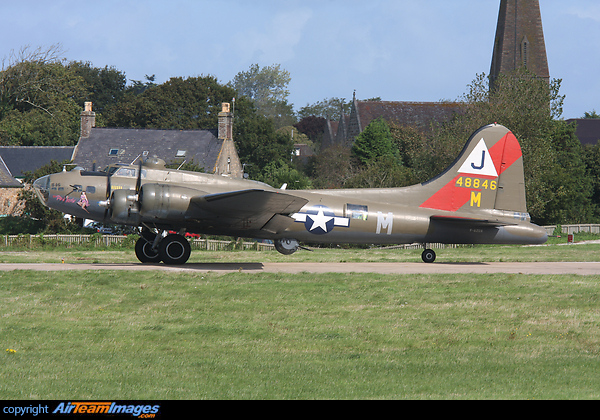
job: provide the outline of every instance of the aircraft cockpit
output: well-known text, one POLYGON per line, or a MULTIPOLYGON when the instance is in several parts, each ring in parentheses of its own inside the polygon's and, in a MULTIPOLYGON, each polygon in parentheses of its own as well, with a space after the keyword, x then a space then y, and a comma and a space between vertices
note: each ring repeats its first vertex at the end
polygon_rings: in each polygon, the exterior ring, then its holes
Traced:
MULTIPOLYGON (((118 168, 114 168, 115 170, 111 172, 111 176, 115 176, 131 178, 137 178, 138 176, 138 172, 139 168, 127 167, 122 167, 118 168)), ((147 177, 147 171, 144 169, 142 169, 141 174, 141 178, 144 179, 147 177)))

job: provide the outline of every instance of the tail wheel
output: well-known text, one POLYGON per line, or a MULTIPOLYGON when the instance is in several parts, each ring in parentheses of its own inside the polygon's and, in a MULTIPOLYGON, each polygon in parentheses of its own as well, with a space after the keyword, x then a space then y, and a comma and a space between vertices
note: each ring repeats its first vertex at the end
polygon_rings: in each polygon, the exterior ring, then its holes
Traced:
POLYGON ((434 262, 436 258, 436 254, 433 250, 429 249, 425 249, 422 254, 422 260, 426 263, 432 263, 434 262))
POLYGON ((149 241, 144 238, 139 238, 135 245, 135 252, 136 256, 140 262, 145 263, 159 263, 161 260, 161 258, 158 250, 152 250, 153 241, 149 241))
POLYGON ((186 263, 190 256, 191 252, 191 247, 188 240, 183 236, 176 234, 170 234, 161 240, 159 244, 159 252, 160 258, 165 264, 172 265, 177 265, 186 263))

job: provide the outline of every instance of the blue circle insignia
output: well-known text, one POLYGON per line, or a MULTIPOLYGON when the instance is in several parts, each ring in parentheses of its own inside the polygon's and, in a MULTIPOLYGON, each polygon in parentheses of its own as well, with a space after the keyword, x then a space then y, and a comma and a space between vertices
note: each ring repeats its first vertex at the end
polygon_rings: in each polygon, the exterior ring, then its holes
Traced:
POLYGON ((314 234, 321 235, 326 234, 332 231, 335 225, 335 214, 328 207, 321 205, 315 205, 306 211, 307 216, 304 224, 307 231, 314 234))

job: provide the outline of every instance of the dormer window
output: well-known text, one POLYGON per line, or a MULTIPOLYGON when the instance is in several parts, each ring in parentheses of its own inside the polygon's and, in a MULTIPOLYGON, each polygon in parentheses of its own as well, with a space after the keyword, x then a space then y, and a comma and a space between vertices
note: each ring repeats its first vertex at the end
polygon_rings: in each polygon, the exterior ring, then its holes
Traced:
POLYGON ((186 156, 186 150, 178 150, 176 154, 177 159, 178 158, 182 158, 186 156))
POLYGON ((112 147, 109 151, 109 156, 118 156, 119 152, 119 149, 113 148, 112 147))

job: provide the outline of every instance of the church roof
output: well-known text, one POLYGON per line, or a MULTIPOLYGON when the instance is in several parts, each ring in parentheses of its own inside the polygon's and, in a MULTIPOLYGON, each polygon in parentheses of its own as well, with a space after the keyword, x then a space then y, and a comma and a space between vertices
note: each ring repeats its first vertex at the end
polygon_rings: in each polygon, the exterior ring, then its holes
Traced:
POLYGON ((416 126, 414 127, 425 128, 432 122, 444 122, 452 118, 455 114, 463 112, 464 104, 453 102, 413 102, 391 101, 356 101, 361 131, 373 120, 382 117, 386 120, 401 125, 416 126))

